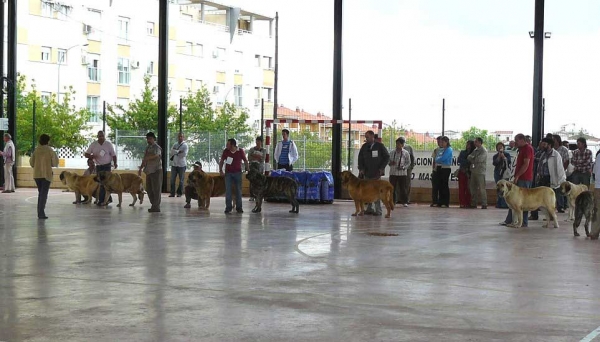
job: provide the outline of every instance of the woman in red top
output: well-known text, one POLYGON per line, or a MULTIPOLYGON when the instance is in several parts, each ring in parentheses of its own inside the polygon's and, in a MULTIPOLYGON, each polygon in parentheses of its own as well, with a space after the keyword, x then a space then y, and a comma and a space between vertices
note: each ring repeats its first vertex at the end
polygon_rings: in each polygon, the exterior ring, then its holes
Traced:
POLYGON ((244 150, 237 147, 237 143, 235 139, 227 139, 227 144, 222 154, 219 164, 219 168, 220 174, 225 176, 226 194, 226 207, 224 212, 227 214, 231 213, 232 209, 232 200, 231 185, 232 181, 235 182, 236 188, 236 211, 239 213, 243 213, 242 204, 242 195, 241 191, 242 183, 242 173, 241 162, 244 161, 245 170, 248 170, 248 162, 244 150), (225 164, 225 171, 223 171, 223 164, 225 164))

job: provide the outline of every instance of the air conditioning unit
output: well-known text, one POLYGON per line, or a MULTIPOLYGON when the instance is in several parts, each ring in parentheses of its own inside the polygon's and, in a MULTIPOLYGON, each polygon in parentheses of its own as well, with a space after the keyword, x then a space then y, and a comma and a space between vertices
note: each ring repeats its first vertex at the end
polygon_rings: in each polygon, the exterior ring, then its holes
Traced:
POLYGON ((255 99, 254 102, 255 107, 257 107, 261 105, 261 99, 255 99))
POLYGON ((212 54, 213 58, 217 58, 219 57, 219 53, 218 50, 214 50, 212 54))
POLYGON ((84 65, 89 65, 88 56, 86 55, 82 55, 81 58, 81 64, 84 65))
POLYGON ((140 67, 140 62, 138 61, 132 60, 130 66, 131 64, 131 68, 136 69, 140 67))

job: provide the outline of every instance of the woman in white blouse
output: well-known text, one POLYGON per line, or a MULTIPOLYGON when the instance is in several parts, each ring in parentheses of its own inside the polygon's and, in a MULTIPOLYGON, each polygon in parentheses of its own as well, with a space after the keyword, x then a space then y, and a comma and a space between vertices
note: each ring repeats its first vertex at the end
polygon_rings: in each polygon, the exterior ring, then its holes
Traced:
POLYGON ((390 176, 389 178, 391 183, 394 187, 394 202, 396 203, 403 204, 404 207, 408 207, 408 191, 406 178, 410 176, 407 171, 411 164, 410 155, 408 151, 404 149, 405 142, 405 138, 398 138, 396 141, 396 149, 390 153, 390 160, 389 164, 390 168, 390 176))

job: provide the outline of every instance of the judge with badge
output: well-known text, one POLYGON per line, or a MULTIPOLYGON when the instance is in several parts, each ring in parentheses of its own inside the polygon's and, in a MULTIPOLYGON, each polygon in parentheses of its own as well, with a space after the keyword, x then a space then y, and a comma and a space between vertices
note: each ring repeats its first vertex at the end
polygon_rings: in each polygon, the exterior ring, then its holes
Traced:
MULTIPOLYGON (((389 162, 390 156, 385 146, 381 143, 375 141, 375 135, 373 131, 367 131, 365 134, 365 138, 366 142, 362 146, 359 153, 358 158, 359 177, 361 178, 374 180, 379 179, 385 174, 385 168, 389 162)), ((382 214, 381 203, 379 199, 375 203, 375 210, 373 210, 372 203, 369 204, 365 214, 369 214, 377 216, 381 216, 382 214)))
POLYGON ((226 207, 224 212, 227 214, 231 213, 233 205, 232 204, 232 183, 234 183, 236 187, 236 211, 239 213, 243 213, 242 204, 242 172, 241 163, 244 162, 245 170, 248 170, 248 162, 244 150, 237 147, 237 143, 235 139, 228 139, 226 147, 223 152, 219 164, 220 175, 225 175, 226 197, 226 207), (222 170, 225 163, 225 172, 222 170))

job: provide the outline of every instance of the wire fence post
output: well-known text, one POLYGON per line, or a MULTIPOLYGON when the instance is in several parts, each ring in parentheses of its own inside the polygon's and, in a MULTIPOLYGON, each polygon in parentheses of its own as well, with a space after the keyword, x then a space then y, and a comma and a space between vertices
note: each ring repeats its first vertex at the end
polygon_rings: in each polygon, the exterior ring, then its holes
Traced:
POLYGON ((303 136, 303 169, 306 170, 306 136, 303 136))

